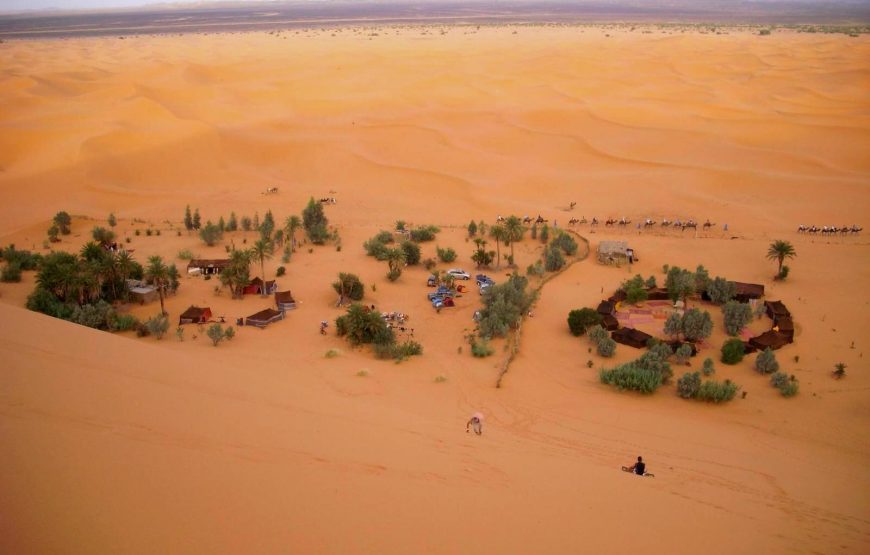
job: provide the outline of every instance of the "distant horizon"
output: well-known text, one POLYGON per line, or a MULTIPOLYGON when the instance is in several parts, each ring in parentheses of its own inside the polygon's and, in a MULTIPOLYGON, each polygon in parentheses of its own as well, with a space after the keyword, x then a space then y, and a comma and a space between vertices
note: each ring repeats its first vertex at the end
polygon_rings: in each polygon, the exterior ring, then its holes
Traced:
MULTIPOLYGON (((406 2, 402 0, 0 0, 0 14, 81 11, 93 12, 142 9, 146 10, 187 8, 206 8, 222 5, 240 7, 244 5, 271 4, 279 5, 308 4, 379 4, 383 5, 396 4, 458 4, 457 0, 419 0, 406 2)), ((826 9, 837 6, 867 7, 870 3, 862 0, 672 0, 665 2, 661 0, 567 0, 561 1, 545 0, 462 0, 463 4, 485 4, 507 6, 514 4, 560 4, 578 7, 583 5, 596 6, 618 6, 625 9, 656 10, 692 9, 697 7, 714 6, 721 9, 731 5, 736 9, 751 9, 755 7, 779 5, 784 8, 788 6, 815 7, 826 9)))

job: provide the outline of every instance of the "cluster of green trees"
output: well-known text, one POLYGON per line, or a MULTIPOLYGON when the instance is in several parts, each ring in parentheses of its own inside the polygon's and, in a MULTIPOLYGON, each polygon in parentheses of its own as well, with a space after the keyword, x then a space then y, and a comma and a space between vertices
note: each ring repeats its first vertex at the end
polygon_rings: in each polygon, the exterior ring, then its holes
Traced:
POLYGON ((404 240, 395 247, 390 247, 396 242, 393 234, 388 231, 382 231, 363 243, 363 246, 369 256, 373 256, 378 260, 387 262, 389 270, 387 276, 390 281, 394 281, 400 277, 404 265, 416 265, 420 263, 421 257, 421 251, 419 245, 413 240, 404 240))
POLYGON ((528 279, 514 272, 505 282, 488 287, 483 296, 484 307, 481 309, 478 324, 481 337, 487 339, 506 335, 510 329, 516 326, 524 314, 528 312, 536 297, 535 293, 528 291, 528 279))
POLYGON ((339 295, 342 300, 347 299, 358 301, 364 299, 365 288, 359 277, 355 274, 343 272, 339 273, 338 280, 332 284, 333 288, 339 295))
POLYGON ((42 256, 26 250, 17 250, 14 244, 11 244, 0 251, 0 259, 3 263, 2 269, 0 269, 0 281, 5 282, 21 282, 22 271, 30 271, 38 268, 42 260, 42 256))
POLYGON ((128 300, 129 292, 126 279, 143 279, 155 286, 160 298, 161 313, 165 313, 164 298, 167 293, 177 291, 180 275, 174 264, 166 265, 160 256, 150 256, 147 266, 143 268, 127 251, 111 252, 93 241, 82 246, 80 253, 53 252, 41 258, 38 266, 37 287, 28 297, 27 307, 32 310, 97 328, 113 330, 126 327, 124 321, 119 325, 111 309, 111 302, 128 300))
POLYGON ((591 308, 585 307, 580 309, 576 309, 569 312, 567 320, 570 332, 576 337, 585 334, 590 327, 602 324, 602 317, 597 311, 591 308))
POLYGON ((664 329, 665 334, 674 339, 684 338, 686 340, 692 342, 696 342, 709 337, 712 332, 713 323, 709 312, 694 308, 681 314, 677 312, 672 313, 665 322, 664 329))
POLYGON ((218 323, 214 323, 206 329, 206 334, 212 341, 215 348, 223 339, 230 340, 235 336, 235 331, 233 327, 229 326, 225 329, 218 323))
POLYGON ((740 388, 739 386, 727 379, 722 382, 711 380, 701 381, 701 372, 687 372, 682 377, 677 380, 677 392, 680 397, 686 399, 692 399, 710 402, 719 403, 732 400, 740 388))
POLYGON ((597 353, 601 356, 608 358, 612 357, 615 353, 617 345, 615 341, 601 325, 594 325, 588 329, 587 336, 596 348, 597 353))
POLYGON ((60 211, 53 217, 52 224, 47 231, 49 241, 54 242, 60 241, 59 235, 69 235, 71 232, 71 222, 72 224, 71 216, 65 211, 60 211))
POLYGON ((656 287, 656 278, 652 276, 645 280, 640 274, 636 274, 633 278, 626 280, 621 284, 620 289, 626 293, 626 301, 634 305, 640 302, 647 300, 648 296, 648 289, 656 287))
POLYGON ((397 360, 402 360, 411 356, 421 355, 423 351, 422 345, 415 341, 409 340, 398 342, 395 335, 378 312, 372 310, 358 303, 353 303, 348 308, 345 314, 336 319, 336 329, 339 336, 345 337, 354 345, 371 344, 375 355, 379 358, 392 358, 397 360))
POLYGON ((611 385, 621 390, 632 390, 647 394, 653 393, 659 387, 670 380, 673 373, 668 360, 673 353, 668 345, 662 342, 653 342, 651 348, 637 359, 627 363, 619 365, 611 369, 602 369, 599 373, 600 381, 607 385, 611 385))
POLYGON ((478 224, 472 220, 467 227, 469 236, 474 238, 476 249, 472 257, 473 261, 480 267, 488 266, 495 262, 496 267, 500 267, 502 258, 500 250, 502 245, 510 248, 510 253, 505 256, 510 267, 515 266, 514 249, 513 244, 522 240, 526 230, 521 218, 512 214, 499 223, 488 226, 482 221, 478 224), (489 237, 495 241, 496 251, 486 251, 486 237, 489 237))

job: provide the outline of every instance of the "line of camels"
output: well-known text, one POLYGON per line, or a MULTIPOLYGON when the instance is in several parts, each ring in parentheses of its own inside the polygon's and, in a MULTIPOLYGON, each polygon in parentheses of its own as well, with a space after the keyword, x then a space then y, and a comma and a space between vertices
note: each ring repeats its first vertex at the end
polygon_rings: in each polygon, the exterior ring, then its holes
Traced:
MULTIPOLYGON (((642 224, 644 228, 651 228, 657 225, 663 228, 678 228, 683 231, 687 229, 697 229, 700 225, 705 231, 715 226, 717 224, 708 220, 701 224, 691 219, 685 221, 664 219, 660 222, 647 218, 642 224)), ((602 224, 606 227, 627 227, 632 223, 632 219, 622 218, 618 219, 612 218, 607 218, 603 222, 594 217, 591 221, 586 219, 585 216, 580 218, 571 218, 568 222, 568 226, 590 224, 593 228, 602 224)), ((539 224, 546 223, 550 220, 548 220, 539 215, 535 218, 526 215, 522 220, 524 224, 534 223, 539 224)), ((505 222, 504 216, 497 216, 496 222, 505 222)))
POLYGON ((824 226, 820 227, 813 225, 809 226, 801 224, 796 231, 802 234, 841 235, 845 235, 849 234, 856 235, 860 233, 864 229, 856 225, 838 227, 836 226, 824 226))

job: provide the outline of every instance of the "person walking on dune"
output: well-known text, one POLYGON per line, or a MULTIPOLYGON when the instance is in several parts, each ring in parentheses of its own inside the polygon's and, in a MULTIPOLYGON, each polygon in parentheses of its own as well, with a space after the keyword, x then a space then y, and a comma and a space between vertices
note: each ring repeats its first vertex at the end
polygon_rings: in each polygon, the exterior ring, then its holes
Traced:
POLYGON ((477 412, 472 415, 472 416, 467 423, 466 428, 467 434, 471 428, 477 435, 482 435, 482 423, 483 417, 481 413, 477 412))

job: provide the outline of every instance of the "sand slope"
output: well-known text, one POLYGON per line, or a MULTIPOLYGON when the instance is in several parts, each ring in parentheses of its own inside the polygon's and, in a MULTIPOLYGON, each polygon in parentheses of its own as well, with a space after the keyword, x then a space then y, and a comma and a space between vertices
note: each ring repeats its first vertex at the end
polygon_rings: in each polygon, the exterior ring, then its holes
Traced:
MULTIPOLYGON (((867 363, 869 265, 867 236, 826 238, 797 235, 797 224, 865 225, 870 203, 870 69, 867 37, 734 33, 723 36, 595 29, 525 28, 391 28, 316 32, 11 42, 0 51, 0 241, 40 250, 49 219, 61 208, 79 216, 58 249, 77 250, 112 210, 138 261, 158 253, 174 263, 181 248, 212 258, 256 236, 238 231, 211 249, 177 227, 186 204, 200 208, 205 219, 274 211, 279 220, 300 210, 309 197, 336 196, 339 202, 325 210, 342 235, 342 248, 299 249, 279 282, 302 302, 288 319, 263 331, 243 327, 234 341, 214 349, 194 326, 184 342, 106 335, 21 309, 35 279, 0 286, 0 450, 0 552, 599 553, 856 553, 870 550, 867 363), (588 341, 569 336, 564 322, 569 309, 595 304, 631 274, 582 261, 548 284, 523 331, 522 350, 500 389, 494 389, 503 342, 490 359, 473 359, 463 341, 480 300, 475 291, 438 315, 424 301, 426 270, 410 267, 397 283, 386 282, 384 265, 364 256, 362 241, 398 220, 443 226, 437 243, 459 251, 457 265, 472 270, 466 223, 510 213, 542 215, 564 227, 570 217, 692 218, 718 222, 710 233, 577 228, 595 246, 600 239, 628 238, 641 256, 633 271, 663 279, 661 265, 707 266, 712 274, 761 284, 791 308, 798 326, 796 343, 779 352, 782 369, 801 380, 801 394, 786 401, 746 362, 733 367, 717 366, 716 378, 736 380, 749 395, 722 407, 678 400, 671 386, 646 399, 600 386, 596 369, 639 355, 621 346, 612 362, 588 353, 588 341), (397 366, 316 331, 319 321, 340 315, 330 283, 338 271, 355 271, 370 286, 365 301, 408 313, 425 355, 397 366), (787 283, 774 283, 766 245, 782 237, 799 250, 787 283), (618 470, 642 453, 657 478, 637 479, 618 470), (463 423, 478 409, 487 417, 484 437, 466 435, 463 423), (845 381, 828 375, 839 360, 850 365, 845 381), (162 230, 161 236, 134 235, 147 228, 162 230), (276 197, 259 194, 269 186, 281 187, 276 197)), ((173 319, 190 304, 207 305, 231 322, 271 304, 252 295, 239 302, 214 293, 214 282, 188 277, 166 306, 173 319)), ((514 246, 520 269, 540 257, 541 245, 528 239, 514 246)), ((700 355, 714 357, 725 336, 714 308, 715 333, 700 355)), ((126 308, 143 319, 157 312, 155 304, 126 308)), ((266 276, 274 277, 279 257, 266 262, 266 276)))

